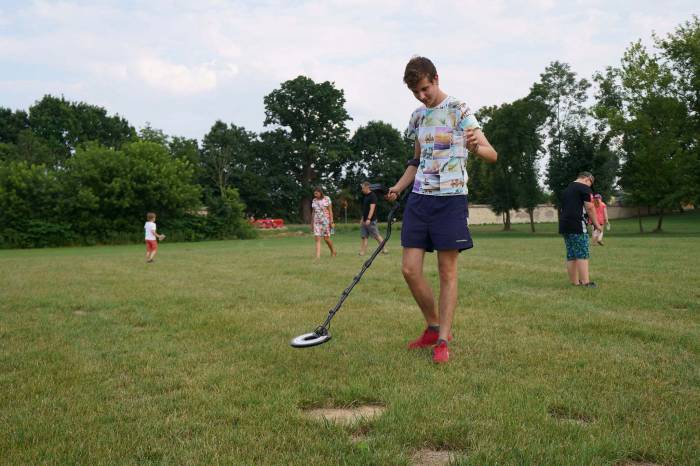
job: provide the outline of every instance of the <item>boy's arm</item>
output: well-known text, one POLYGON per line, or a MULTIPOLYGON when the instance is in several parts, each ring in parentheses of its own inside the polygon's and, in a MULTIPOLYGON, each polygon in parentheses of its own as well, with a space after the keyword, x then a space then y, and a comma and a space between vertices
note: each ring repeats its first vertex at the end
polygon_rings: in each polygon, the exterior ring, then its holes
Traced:
POLYGON ((467 148, 469 152, 476 155, 488 163, 495 163, 497 160, 497 153, 491 145, 482 131, 478 128, 467 128, 467 148))
POLYGON ((602 226, 598 223, 596 214, 594 206, 592 202, 584 202, 584 206, 588 214, 589 218, 593 225, 596 230, 602 230, 602 226))
POLYGON ((414 147, 414 159, 410 160, 414 163, 408 165, 403 175, 402 176, 393 187, 389 188, 389 192, 386 198, 392 201, 396 199, 401 192, 407 187, 412 184, 417 172, 417 163, 414 162, 420 162, 420 156, 421 152, 420 143, 416 139, 414 147))
POLYGON ((157 238, 162 240, 164 237, 164 235, 159 235, 156 230, 156 228, 153 228, 151 231, 152 234, 157 238))

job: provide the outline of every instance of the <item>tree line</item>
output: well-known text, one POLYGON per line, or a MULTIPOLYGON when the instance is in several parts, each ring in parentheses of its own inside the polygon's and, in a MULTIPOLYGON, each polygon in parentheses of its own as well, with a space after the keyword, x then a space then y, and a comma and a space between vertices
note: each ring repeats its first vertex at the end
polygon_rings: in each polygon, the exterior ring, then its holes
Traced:
MULTIPOLYGON (((48 95, 24 111, 0 107, 0 247, 25 247, 126 242, 141 240, 141 224, 146 211, 157 211, 161 227, 173 239, 246 238, 255 234, 246 221, 247 215, 281 217, 293 222, 309 222, 313 186, 321 186, 333 199, 337 218, 359 216, 359 183, 365 179, 391 185, 402 175, 407 159, 413 156, 413 145, 402 132, 382 121, 371 121, 350 135, 344 92, 329 81, 317 83, 306 76, 284 82, 264 98, 266 129, 258 134, 235 124, 216 121, 201 141, 167 134, 149 124, 138 131, 125 119, 98 106, 48 95)), ((504 229, 510 229, 510 210, 524 209, 532 215, 537 204, 548 201, 558 205, 560 192, 584 169, 597 175, 594 189, 608 199, 614 194, 627 205, 656 208, 660 213, 657 229, 662 229, 663 213, 700 200, 700 21, 695 16, 664 37, 653 36, 654 50, 649 50, 639 41, 628 46, 619 65, 597 73, 589 80, 579 77, 568 64, 556 61, 547 66, 527 95, 510 103, 478 109, 476 113, 500 158, 493 166, 473 158, 468 161, 470 203, 485 203, 504 217, 504 229)))

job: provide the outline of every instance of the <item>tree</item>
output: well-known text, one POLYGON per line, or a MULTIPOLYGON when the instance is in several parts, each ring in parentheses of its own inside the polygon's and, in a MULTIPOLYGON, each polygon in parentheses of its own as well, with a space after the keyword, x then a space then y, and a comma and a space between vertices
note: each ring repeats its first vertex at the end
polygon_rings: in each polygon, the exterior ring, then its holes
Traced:
POLYGON ((584 79, 578 80, 575 72, 571 71, 569 64, 557 61, 553 61, 540 76, 540 81, 532 86, 530 94, 533 98, 541 99, 548 107, 550 111, 546 124, 547 134, 550 139, 548 148, 550 154, 560 154, 563 142, 562 136, 567 126, 580 124, 587 114, 584 106, 587 96, 587 91, 590 87, 590 83, 584 79))
POLYGON ((79 148, 60 173, 63 194, 60 204, 62 217, 71 219, 77 230, 83 234, 88 242, 104 241, 127 232, 134 231, 146 212, 154 210, 163 221, 182 216, 186 211, 199 209, 201 193, 200 187, 191 183, 192 168, 182 161, 172 158, 163 146, 157 143, 140 141, 123 146, 122 151, 91 144, 79 148))
POLYGON ((184 137, 175 136, 170 138, 167 144, 169 151, 173 157, 183 161, 187 161, 195 170, 195 180, 198 180, 201 172, 201 158, 200 149, 197 141, 198 140, 184 137))
MULTIPOLYGON (((587 92, 591 84, 585 79, 578 79, 575 72, 571 71, 569 64, 556 61, 551 63, 540 76, 540 81, 533 85, 530 92, 530 96, 544 103, 550 111, 544 127, 549 142, 547 146, 548 161, 547 166, 547 179, 558 179, 550 173, 557 168, 551 164, 558 165, 568 156, 563 152, 565 142, 564 137, 572 127, 577 128, 585 125, 587 111, 584 105, 587 98, 587 92)), ((548 184, 549 189, 556 194, 559 187, 548 184)))
POLYGON ((619 136, 624 156, 619 184, 623 188, 627 200, 636 204, 656 207, 659 212, 659 220, 655 231, 661 231, 664 212, 698 198, 698 156, 696 146, 692 139, 692 119, 687 107, 674 90, 674 76, 671 69, 658 56, 649 53, 639 40, 626 50, 619 68, 609 67, 604 74, 599 72, 595 78, 599 85, 595 115, 609 125, 612 134, 619 136))
POLYGON ((606 199, 612 194, 619 165, 618 154, 611 149, 607 135, 599 131, 593 131, 584 126, 570 126, 562 135, 562 153, 550 157, 547 174, 547 183, 553 194, 553 201, 556 206, 561 206, 561 195, 570 183, 583 171, 588 171, 594 174, 595 178, 594 189, 606 199))
POLYGON ((28 116, 26 112, 19 110, 13 112, 11 109, 0 107, 0 143, 11 144, 16 144, 20 133, 29 128, 28 116))
POLYGON ((495 213, 504 215, 504 230, 511 230, 510 211, 525 207, 530 212, 531 226, 534 232, 533 210, 541 200, 541 189, 539 189, 536 163, 540 156, 541 142, 540 129, 547 117, 546 108, 540 99, 525 98, 497 107, 492 107, 480 110, 478 117, 484 121, 484 131, 499 155, 497 163, 487 166, 485 173, 491 188, 488 202, 495 213))
POLYGON ((318 84, 307 77, 300 76, 281 84, 280 88, 273 91, 264 98, 266 119, 264 125, 278 125, 286 134, 290 141, 291 152, 285 155, 295 163, 294 175, 303 193, 299 206, 305 222, 311 222, 311 197, 313 185, 331 181, 339 182, 341 174, 341 167, 348 154, 347 142, 348 132, 345 122, 351 119, 344 107, 345 100, 343 91, 335 88, 334 84, 328 81, 318 84))
POLYGON ((22 247, 55 246, 69 243, 74 239, 69 222, 59 216, 55 201, 61 197, 61 189, 56 173, 41 165, 28 164, 25 160, 6 163, 0 163, 0 246, 9 247, 22 247))
POLYGON ((138 136, 140 140, 149 142, 153 142, 159 144, 163 146, 167 146, 170 140, 169 136, 165 134, 163 130, 152 127, 150 122, 146 122, 146 126, 142 128, 138 131, 138 136))
MULTIPOLYGON (((379 121, 373 121, 357 129, 350 141, 351 159, 344 167, 344 178, 342 183, 343 193, 341 202, 348 202, 352 211, 355 206, 353 201, 358 198, 360 190, 360 183, 366 180, 376 183, 381 183, 387 186, 392 186, 404 173, 407 160, 413 156, 413 142, 403 138, 400 132, 389 124, 379 121)), ((388 211, 385 205, 380 204, 377 216, 383 217, 388 211)))
POLYGON ((203 145, 201 155, 202 170, 206 179, 216 190, 218 196, 225 199, 233 178, 241 173, 245 168, 245 162, 250 159, 251 147, 255 134, 233 124, 229 126, 218 119, 203 140, 203 145))
MULTIPOLYGON (((695 173, 695 185, 700 187, 700 19, 694 15, 692 19, 678 26, 675 31, 662 38, 655 36, 655 43, 668 63, 674 75, 673 85, 675 93, 681 102, 685 104, 689 120, 690 131, 686 132, 685 150, 691 153, 688 163, 689 173, 695 173)), ((695 204, 700 204, 700 188, 696 188, 695 204)))
POLYGON ((106 147, 119 148, 123 144, 135 138, 135 131, 126 120, 118 116, 107 116, 106 109, 80 102, 73 103, 61 98, 47 95, 30 107, 28 119, 30 128, 34 134, 45 141, 53 156, 53 166, 58 167, 62 166, 81 144, 96 142, 106 147))
POLYGON ((152 127, 150 122, 146 122, 146 126, 139 131, 138 137, 141 141, 152 142, 160 145, 166 148, 173 157, 189 164, 193 169, 193 182, 198 183, 202 181, 203 175, 199 145, 196 139, 174 136, 167 135, 163 130, 152 127))
POLYGON ((290 156, 294 150, 294 143, 289 137, 288 133, 279 127, 277 130, 262 132, 252 146, 253 155, 248 168, 242 175, 239 181, 241 196, 246 203, 248 212, 258 217, 268 215, 297 222, 302 220, 301 204, 298 200, 304 198, 304 191, 298 177, 300 167, 296 158, 290 156))
POLYGON ((352 183, 343 183, 357 189, 362 180, 369 179, 373 182, 393 185, 404 173, 407 160, 413 156, 413 143, 404 139, 399 131, 394 128, 389 124, 379 121, 373 121, 357 129, 350 141, 350 147, 352 154, 352 160, 345 166, 347 179, 352 183))

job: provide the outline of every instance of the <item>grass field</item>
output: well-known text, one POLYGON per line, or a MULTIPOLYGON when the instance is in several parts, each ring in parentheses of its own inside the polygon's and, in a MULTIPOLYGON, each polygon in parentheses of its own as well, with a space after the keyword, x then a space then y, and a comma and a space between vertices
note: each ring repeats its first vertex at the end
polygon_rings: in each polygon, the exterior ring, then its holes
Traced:
MULTIPOLYGON (((475 248, 460 258, 460 303, 456 316, 450 364, 434 367, 427 351, 409 352, 404 345, 422 331, 422 320, 401 275, 398 233, 389 243, 390 255, 378 257, 333 321, 331 342, 305 350, 289 348, 289 339, 318 325, 360 268, 357 231, 343 225, 336 237, 339 257, 313 262, 313 240, 291 228, 284 235, 265 233, 258 240, 196 243, 162 244, 154 265, 143 263, 143 246, 132 246, 0 251, 0 464, 132 464, 407 465, 416 451, 426 448, 454 452, 456 464, 581 465, 641 464, 700 465, 700 214, 691 212, 666 218, 664 234, 638 234, 636 220, 616 221, 604 247, 592 248, 591 271, 599 289, 578 289, 566 284, 563 243, 552 225, 541 225, 533 236, 525 224, 505 233, 494 226, 474 227, 475 248), (312 421, 303 415, 308 408, 357 406, 365 404, 385 406, 384 415, 349 425, 312 421)), ((426 270, 433 283, 437 281, 435 257, 428 257, 426 270)), ((648 218, 644 228, 653 229, 656 219, 648 218)))

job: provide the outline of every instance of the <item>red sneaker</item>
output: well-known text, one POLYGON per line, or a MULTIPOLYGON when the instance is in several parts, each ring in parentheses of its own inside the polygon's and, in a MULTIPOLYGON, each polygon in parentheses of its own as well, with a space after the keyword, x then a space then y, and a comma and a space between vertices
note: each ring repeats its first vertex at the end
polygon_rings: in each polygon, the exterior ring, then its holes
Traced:
MULTIPOLYGON (((414 349, 425 348, 433 346, 436 344, 439 338, 439 331, 428 327, 418 339, 411 341, 408 345, 408 349, 414 349)), ((448 338, 449 341, 453 340, 451 334, 448 338)))
POLYGON ((449 358, 449 354, 448 347, 446 342, 442 341, 439 345, 435 345, 433 348, 433 362, 439 364, 448 362, 449 358))

